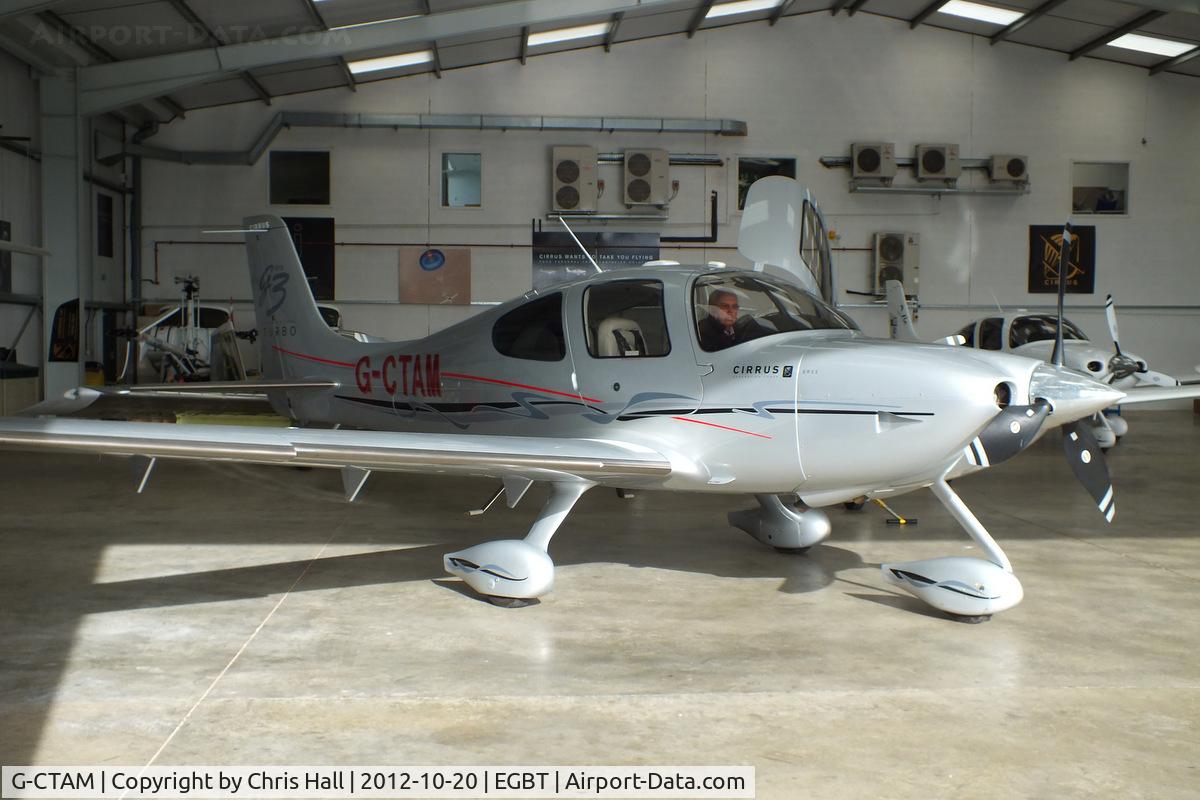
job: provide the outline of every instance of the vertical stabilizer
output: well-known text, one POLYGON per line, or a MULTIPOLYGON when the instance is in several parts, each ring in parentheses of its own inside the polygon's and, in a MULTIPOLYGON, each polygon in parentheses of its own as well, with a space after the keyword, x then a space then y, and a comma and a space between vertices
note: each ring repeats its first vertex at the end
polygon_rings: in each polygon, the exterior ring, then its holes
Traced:
POLYGON ((895 340, 911 342, 921 342, 915 331, 910 308, 907 301, 902 282, 890 280, 885 283, 890 324, 890 337, 895 340))
POLYGON ((277 379, 319 375, 328 371, 321 362, 344 360, 354 344, 330 329, 320 315, 288 229, 280 217, 270 215, 248 217, 244 221, 246 245, 264 378, 277 379))

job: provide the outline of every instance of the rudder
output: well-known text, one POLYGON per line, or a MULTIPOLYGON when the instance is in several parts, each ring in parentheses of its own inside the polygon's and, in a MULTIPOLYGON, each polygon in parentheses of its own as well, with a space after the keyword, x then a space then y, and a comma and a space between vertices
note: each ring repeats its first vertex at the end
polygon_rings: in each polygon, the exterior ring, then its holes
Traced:
POLYGON ((315 362, 346 353, 352 343, 331 330, 320 315, 289 231, 280 216, 261 215, 245 218, 244 223, 247 254, 262 364, 262 376, 268 379, 298 378, 321 370, 296 368, 305 359, 315 362))

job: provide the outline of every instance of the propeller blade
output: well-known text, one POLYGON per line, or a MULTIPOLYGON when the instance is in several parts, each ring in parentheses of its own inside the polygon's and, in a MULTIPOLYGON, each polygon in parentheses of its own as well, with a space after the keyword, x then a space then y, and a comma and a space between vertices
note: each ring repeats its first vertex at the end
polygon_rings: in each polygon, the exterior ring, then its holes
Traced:
POLYGON ((1163 387, 1173 387, 1181 385, 1181 382, 1175 377, 1159 372, 1147 369, 1146 371, 1135 373, 1139 383, 1147 383, 1163 387))
POLYGON ((1055 342, 1051 360, 1054 365, 1060 367, 1064 365, 1063 326, 1064 304, 1067 274, 1069 270, 1069 262, 1072 231, 1069 221, 1065 226, 1063 231, 1058 270, 1057 319, 1055 342))
POLYGON ((1119 338, 1114 301, 1112 294, 1106 296, 1105 308, 1105 312, 1111 338, 1118 356, 1123 355, 1119 343, 1119 338))
POLYGON ((1081 419, 1063 426, 1063 446, 1068 462, 1077 478, 1091 496, 1108 522, 1113 520, 1115 513, 1115 504, 1113 488, 1102 452, 1086 422, 1081 419))
POLYGON ((1039 399, 1033 406, 1007 406, 992 420, 968 446, 968 459, 977 466, 993 466, 1011 458, 1026 448, 1033 442, 1046 419, 1050 409, 1049 403, 1039 399))

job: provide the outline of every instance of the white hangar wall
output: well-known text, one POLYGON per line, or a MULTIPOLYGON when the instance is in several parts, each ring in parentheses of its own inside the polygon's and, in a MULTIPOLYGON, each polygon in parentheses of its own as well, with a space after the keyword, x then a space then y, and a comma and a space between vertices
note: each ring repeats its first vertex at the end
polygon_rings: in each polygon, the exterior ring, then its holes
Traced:
MULTIPOLYGON (((41 242, 40 197, 40 173, 38 164, 24 156, 6 149, 0 149, 0 219, 10 223, 12 241, 28 244, 41 242)), ((28 67, 0 51, 0 127, 0 136, 36 136, 37 120, 37 92, 28 67)), ((41 273, 37 257, 14 253, 11 257, 11 293, 38 296, 41 292, 41 273)), ((0 347, 10 348, 27 317, 29 307, 22 305, 0 305, 0 347)), ((35 315, 17 348, 17 360, 25 364, 39 364, 40 318, 35 315)))
MULTIPOLYGON (((91 162, 86 171, 107 187, 80 177, 81 294, 88 300, 119 304, 127 299, 125 195, 109 187, 122 185, 121 165, 107 165, 91 162), (113 199, 112 256, 99 256, 96 217, 96 197, 103 194, 113 199)), ((41 190, 41 163, 11 149, 0 148, 0 219, 11 223, 11 240, 25 244, 42 245, 41 190)), ((41 151, 38 83, 27 65, 0 50, 0 135, 30 138, 29 146, 35 153, 41 151)), ((41 258, 13 253, 11 294, 41 296, 43 288, 41 258)), ((41 364, 43 348, 41 314, 35 314, 22 334, 17 347, 17 360, 25 364, 41 364)), ((29 305, 0 304, 0 347, 10 348, 25 324, 29 305)), ((85 333, 85 355, 88 360, 98 360, 101 346, 100 315, 89 312, 85 333)), ((120 122, 106 116, 87 122, 86 140, 90 142, 92 131, 100 130, 119 138, 122 134, 120 122)), ((25 142, 13 142, 14 148, 24 148, 25 142)), ((85 164, 90 160, 90 153, 85 153, 85 164)))
MULTIPOLYGON (((838 272, 841 289, 867 289, 870 241, 873 231, 902 230, 921 234, 920 296, 922 303, 980 308, 923 311, 919 329, 931 337, 951 332, 998 302, 1008 308, 1051 302, 1052 296, 1026 294, 1028 225, 1062 223, 1069 210, 1071 160, 1130 162, 1129 215, 1075 218, 1097 228, 1096 294, 1070 296, 1069 303, 1099 306, 1110 291, 1123 306, 1200 306, 1200 263, 1200 81, 1092 59, 1070 62, 1061 54, 1006 43, 993 47, 979 37, 860 13, 853 18, 816 13, 783 19, 774 28, 758 22, 617 45, 607 54, 599 47, 446 72, 364 84, 354 93, 342 89, 195 112, 165 128, 151 143, 184 150, 246 149, 277 111, 477 114, 533 114, 732 118, 748 122, 748 137, 568 132, 391 131, 300 128, 280 132, 273 149, 328 149, 332 154, 332 201, 329 207, 268 206, 266 157, 253 167, 191 166, 147 161, 144 264, 159 267, 160 288, 148 287, 147 296, 173 297, 172 275, 198 272, 206 298, 249 297, 241 248, 218 245, 165 245, 165 240, 200 240, 204 229, 237 225, 245 214, 333 216, 340 241, 491 244, 473 249, 473 297, 476 302, 502 301, 530 288, 529 221, 549 211, 551 145, 588 144, 603 152, 641 146, 724 156, 725 168, 672 167, 681 188, 666 224, 610 223, 613 230, 659 230, 669 237, 707 234, 708 192, 719 192, 718 244, 663 251, 664 258, 734 262, 738 215, 732 208, 738 155, 795 156, 800 180, 812 188, 839 234, 838 272), (852 141, 895 141, 898 155, 909 155, 918 142, 958 142, 964 158, 1014 152, 1029 155, 1031 193, 1019 196, 883 196, 848 193, 848 171, 821 167, 819 156, 847 154, 852 141), (483 160, 482 208, 441 209, 438 180, 442 152, 480 152, 483 160)), ((424 335, 478 311, 477 307, 390 306, 399 292, 395 249, 342 247, 337 250, 337 296, 350 327, 399 338, 424 335)), ((1194 310, 1126 310, 1122 315, 1122 340, 1161 369, 1184 375, 1200 360, 1200 315, 1194 310)), ((1102 312, 1079 310, 1071 314, 1094 339, 1108 341, 1102 312)), ((852 313, 870 333, 886 332, 883 310, 865 307, 852 313)), ((600 168, 608 187, 602 204, 615 211, 621 171, 616 166, 600 168)), ((987 181, 979 171, 965 171, 959 187, 983 187, 987 181)))

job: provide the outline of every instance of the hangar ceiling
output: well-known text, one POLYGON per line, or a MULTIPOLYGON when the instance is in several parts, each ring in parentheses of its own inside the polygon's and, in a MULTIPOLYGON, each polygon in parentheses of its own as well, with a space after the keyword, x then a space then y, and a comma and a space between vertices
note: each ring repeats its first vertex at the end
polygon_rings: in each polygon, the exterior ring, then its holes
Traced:
POLYGON ((1152 74, 1171 72, 1200 77, 1200 0, 1011 0, 983 5, 1000 19, 987 22, 964 15, 980 11, 970 3, 921 0, 737 0, 730 2, 683 0, 361 0, 260 0, 244 3, 209 0, 0 0, 0 47, 44 73, 78 67, 84 107, 94 113, 113 111, 133 124, 168 120, 193 109, 246 102, 271 103, 274 97, 339 87, 352 92, 359 83, 448 70, 581 48, 610 48, 623 42, 669 35, 692 36, 699 30, 746 23, 773 25, 782 16, 875 14, 908 22, 910 28, 927 25, 969 33, 998 43, 1019 44, 1062 52, 1068 58, 1098 58, 1144 68, 1152 74), (1163 51, 1158 54, 1127 48, 1129 34, 1147 37, 1163 51))

